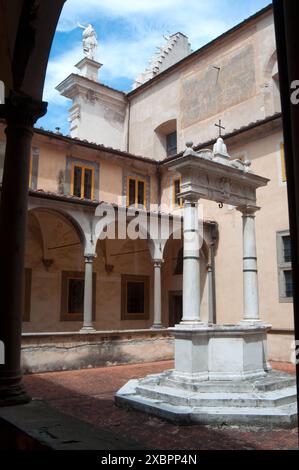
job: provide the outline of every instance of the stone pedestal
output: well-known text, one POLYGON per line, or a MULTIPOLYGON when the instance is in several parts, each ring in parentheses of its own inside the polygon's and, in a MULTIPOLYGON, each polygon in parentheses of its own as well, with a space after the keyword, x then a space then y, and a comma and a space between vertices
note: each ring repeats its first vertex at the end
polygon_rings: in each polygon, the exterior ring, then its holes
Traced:
POLYGON ((141 410, 181 423, 195 422, 210 425, 242 425, 290 427, 295 425, 297 416, 295 376, 275 371, 269 371, 266 354, 266 336, 270 326, 262 323, 223 326, 219 325, 202 325, 196 324, 180 324, 170 329, 175 338, 175 369, 156 375, 151 375, 139 380, 131 380, 117 392, 115 399, 117 404, 141 410))
POLYGON ((90 59, 86 57, 83 58, 83 59, 78 62, 75 66, 80 72, 81 75, 93 81, 98 82, 98 72, 99 70, 102 66, 102 64, 92 59, 90 59))
POLYGON ((230 326, 214 325, 204 325, 200 327, 193 325, 188 326, 184 325, 178 325, 171 330, 175 338, 175 368, 176 374, 182 373, 198 380, 243 380, 247 378, 261 377, 266 374, 265 366, 266 362, 264 347, 267 332, 270 328, 270 325, 261 324, 259 325, 234 325, 230 326))

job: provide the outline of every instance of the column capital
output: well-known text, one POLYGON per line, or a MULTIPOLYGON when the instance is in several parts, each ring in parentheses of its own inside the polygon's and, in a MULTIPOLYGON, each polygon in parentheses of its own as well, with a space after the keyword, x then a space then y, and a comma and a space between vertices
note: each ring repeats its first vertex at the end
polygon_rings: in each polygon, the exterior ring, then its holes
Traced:
POLYGON ((255 213, 259 210, 260 210, 260 207, 252 205, 244 205, 242 206, 237 206, 236 209, 241 212, 243 217, 255 217, 255 213))
POLYGON ((11 90, 9 97, 5 99, 5 104, 2 109, 1 116, 5 118, 8 126, 11 128, 22 128, 31 131, 33 126, 37 120, 41 117, 47 113, 47 107, 48 103, 46 102, 35 100, 31 97, 27 95, 17 92, 11 90))
POLYGON ((97 256, 96 254, 86 253, 85 255, 84 253, 85 263, 92 263, 93 261, 97 256))
POLYGON ((164 259, 154 259, 153 261, 154 267, 161 267, 164 262, 164 259))
POLYGON ((198 203, 199 199, 189 198, 189 197, 185 199, 184 200, 184 207, 197 207, 198 205, 198 203))

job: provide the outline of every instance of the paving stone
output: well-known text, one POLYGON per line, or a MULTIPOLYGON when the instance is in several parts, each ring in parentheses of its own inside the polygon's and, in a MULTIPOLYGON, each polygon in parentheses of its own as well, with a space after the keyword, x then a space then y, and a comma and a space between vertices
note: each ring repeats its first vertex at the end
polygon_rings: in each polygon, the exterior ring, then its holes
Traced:
MULTIPOLYGON (((145 413, 117 408, 114 403, 114 393, 129 380, 143 377, 149 374, 156 374, 173 367, 173 361, 142 364, 117 366, 94 369, 27 375, 24 379, 27 387, 32 396, 42 398, 44 402, 63 413, 91 424, 100 430, 107 429, 116 434, 125 440, 136 440, 139 445, 152 449, 169 450, 205 450, 268 449, 294 449, 298 448, 297 429, 282 430, 278 429, 272 430, 234 426, 230 428, 226 427, 220 427, 202 426, 197 424, 181 426, 158 418, 154 418, 145 413)), ((275 364, 271 365, 284 371, 294 373, 294 368, 286 364, 275 364)))

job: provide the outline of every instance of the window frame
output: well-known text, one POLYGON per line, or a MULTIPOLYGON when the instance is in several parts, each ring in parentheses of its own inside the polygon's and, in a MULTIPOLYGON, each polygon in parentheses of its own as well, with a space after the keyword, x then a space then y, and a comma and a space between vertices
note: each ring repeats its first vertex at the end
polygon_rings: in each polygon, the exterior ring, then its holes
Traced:
POLYGON ((94 198, 94 167, 87 164, 83 163, 72 162, 71 167, 71 180, 70 189, 71 195, 74 195, 74 177, 75 167, 81 168, 82 173, 81 180, 81 196, 77 196, 75 197, 80 197, 86 199, 93 200, 94 198), (92 177, 91 180, 91 196, 90 198, 86 198, 84 194, 84 186, 85 174, 85 170, 91 170, 92 177))
POLYGON ((177 155, 178 151, 177 140, 177 130, 175 130, 166 134, 165 135, 165 139, 166 157, 177 155), (176 146, 174 147, 170 147, 168 144, 168 140, 170 137, 171 136, 172 136, 175 135, 176 142, 176 146), (171 150, 175 148, 175 152, 171 150))
POLYGON ((291 261, 286 263, 284 260, 284 255, 283 236, 290 236, 290 230, 283 230, 285 231, 280 231, 276 233, 277 247, 277 259, 278 279, 279 299, 279 303, 288 303, 293 302, 293 297, 286 297, 284 271, 292 271, 292 265, 291 261))
POLYGON ((147 208, 146 207, 147 199, 147 193, 146 195, 147 189, 147 183, 145 179, 143 178, 128 175, 127 177, 126 186, 126 207, 130 207, 129 200, 130 195, 129 194, 129 190, 130 180, 134 181, 135 185, 135 200, 134 207, 138 207, 139 206, 138 201, 138 185, 141 181, 144 185, 144 190, 143 207, 147 208))
MULTIPOLYGON (((61 304, 60 321, 83 321, 84 317, 84 312, 80 313, 72 313, 68 312, 68 302, 69 286, 68 279, 80 279, 84 281, 85 277, 85 273, 82 271, 61 271, 61 304)), ((93 272, 93 283, 92 290, 93 294, 92 299, 92 319, 95 320, 96 302, 96 274, 97 273, 93 272)), ((84 304, 83 307, 84 310, 84 304)))
POLYGON ((150 310, 149 299, 149 295, 150 281, 149 276, 141 275, 136 275, 122 274, 121 277, 121 320, 149 320, 150 316, 149 314, 150 310), (127 312, 127 286, 128 282, 140 282, 144 283, 144 312, 137 313, 131 314, 127 312))
POLYGON ((179 177, 173 177, 172 187, 173 191, 172 197, 173 207, 178 208, 183 208, 183 199, 181 198, 179 198, 180 202, 178 205, 176 202, 176 197, 175 184, 178 180, 180 184, 180 190, 181 188, 182 179, 181 176, 179 177))

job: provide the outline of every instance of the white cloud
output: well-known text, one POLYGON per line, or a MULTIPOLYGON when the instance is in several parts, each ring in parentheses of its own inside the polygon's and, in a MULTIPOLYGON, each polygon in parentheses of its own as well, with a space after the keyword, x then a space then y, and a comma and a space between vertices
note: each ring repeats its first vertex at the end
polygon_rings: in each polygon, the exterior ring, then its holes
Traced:
POLYGON ((80 59, 82 55, 80 43, 74 45, 74 47, 66 52, 56 56, 55 58, 50 60, 48 64, 43 99, 49 101, 56 103, 61 103, 61 98, 58 91, 54 89, 59 83, 65 79, 68 75, 76 70, 74 66, 80 59))
MULTIPOLYGON (((130 17, 132 14, 143 15, 157 14, 159 12, 164 11, 168 12, 181 7, 186 2, 183 0, 103 0, 68 0, 64 5, 58 27, 58 30, 63 31, 72 29, 76 27, 78 21, 86 21, 90 22, 100 20, 103 15, 111 17, 130 17)), ((191 3, 205 3, 205 0, 191 0, 191 3)))
MULTIPOLYGON (((210 39, 223 32, 228 26, 226 22, 215 18, 215 14, 208 18, 213 8, 220 0, 166 0, 104 0, 68 0, 65 4, 58 27, 59 31, 67 31, 75 28, 78 22, 83 23, 92 22, 95 26, 109 16, 109 20, 121 18, 126 24, 131 33, 129 38, 123 38, 115 28, 103 37, 99 36, 99 60, 105 65, 101 71, 102 77, 106 79, 121 77, 125 77, 133 80, 139 73, 143 71, 152 55, 156 52, 156 47, 164 43, 163 34, 180 31, 189 36, 194 50, 210 39)), ((57 93, 53 88, 70 73, 76 60, 82 55, 80 43, 74 44, 72 50, 55 57, 49 62, 45 95, 45 99, 59 100, 57 93)))

